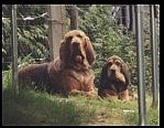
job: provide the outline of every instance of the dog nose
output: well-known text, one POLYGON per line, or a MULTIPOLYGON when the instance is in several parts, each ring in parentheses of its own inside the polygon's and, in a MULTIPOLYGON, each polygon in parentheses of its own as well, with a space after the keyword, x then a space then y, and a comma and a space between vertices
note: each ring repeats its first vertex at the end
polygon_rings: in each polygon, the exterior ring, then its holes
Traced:
POLYGON ((71 42, 73 42, 71 43, 77 45, 80 44, 80 39, 76 37, 73 37, 71 42))
POLYGON ((116 71, 116 66, 114 65, 112 65, 110 69, 113 73, 114 72, 116 71))
POLYGON ((111 69, 111 72, 115 72, 116 70, 115 69, 111 69))
POLYGON ((79 45, 80 43, 76 41, 71 43, 73 43, 73 45, 79 45))
POLYGON ((79 47, 80 45, 80 43, 76 42, 72 42, 74 47, 79 47))

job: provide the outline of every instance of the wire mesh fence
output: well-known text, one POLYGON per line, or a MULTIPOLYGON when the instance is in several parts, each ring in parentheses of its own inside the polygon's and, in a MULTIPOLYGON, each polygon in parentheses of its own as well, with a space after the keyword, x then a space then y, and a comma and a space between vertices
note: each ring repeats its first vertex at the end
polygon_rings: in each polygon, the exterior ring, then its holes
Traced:
MULTIPOLYGON (((48 37, 48 17, 47 6, 41 5, 17 5, 17 33, 18 55, 18 62, 19 66, 31 63, 42 63, 50 60, 50 49, 48 37)), ((8 70, 11 65, 12 61, 12 39, 11 32, 12 28, 11 23, 12 23, 11 16, 12 18, 11 11, 11 5, 2 5, 2 12, 2 71, 8 70)), ((151 43, 151 33, 152 35, 151 28, 152 24, 150 24, 151 19, 150 14, 149 5, 145 5, 142 11, 144 15, 143 20, 144 42, 144 53, 146 56, 144 59, 146 60, 144 64, 145 65, 146 87, 154 87, 152 84, 153 72, 153 62, 152 64, 153 59, 151 58, 150 53, 153 49, 151 43)), ((114 5, 112 13, 113 19, 119 25, 123 26, 122 32, 125 34, 132 32, 135 36, 136 32, 136 28, 135 5, 114 5)), ((155 34, 155 41, 157 45, 157 53, 154 57, 158 57, 156 67, 159 68, 159 53, 160 55, 159 46, 159 35, 160 37, 159 29, 160 25, 159 14, 159 9, 160 11, 159 5, 153 5, 154 12, 155 34)), ((80 12, 78 16, 82 16, 80 14, 86 8, 80 9, 82 8, 76 5, 76 9, 80 12)), ((74 20, 72 23, 74 23, 72 28, 77 28, 80 24, 74 20)), ((67 16, 66 22, 68 22, 72 19, 67 18, 72 15, 68 13, 67 16)), ((156 84, 159 84, 159 78, 158 76, 156 84)), ((159 91, 159 85, 155 88, 159 91)), ((70 11, 67 7, 65 11, 70 11)), ((155 75, 160 75, 157 71, 155 75)), ((68 27, 69 22, 66 27, 70 28, 72 27, 68 27)), ((159 95, 155 91, 155 95, 159 95)))

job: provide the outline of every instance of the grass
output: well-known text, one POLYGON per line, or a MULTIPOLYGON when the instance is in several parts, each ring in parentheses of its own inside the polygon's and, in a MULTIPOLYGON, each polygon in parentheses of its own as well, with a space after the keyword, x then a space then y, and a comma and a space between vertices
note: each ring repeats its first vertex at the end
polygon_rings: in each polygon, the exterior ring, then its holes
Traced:
MULTIPOLYGON (((68 98, 63 98, 56 95, 51 95, 45 92, 39 92, 29 89, 23 90, 20 95, 16 95, 14 100, 11 94, 12 94, 10 89, 5 89, 3 92, 3 124, 6 125, 138 125, 138 112, 137 101, 125 102, 120 101, 96 100, 92 100, 82 96, 71 96, 68 98)), ((158 125, 158 110, 151 109, 149 104, 148 109, 147 116, 148 122, 147 120, 148 125, 158 125)))
MULTIPOLYGON (((132 101, 128 102, 118 101, 110 101, 106 99, 102 100, 95 99, 91 99, 79 95, 75 96, 70 96, 67 98, 63 98, 57 95, 51 95, 45 92, 36 91, 29 89, 22 90, 20 94, 13 96, 12 90, 9 85, 6 88, 7 83, 3 87, 3 92, 2 90, 3 95, 2 100, 3 105, 2 122, 3 125, 16 125, 14 126, 25 125, 27 126, 32 125, 41 125, 46 126, 63 125, 118 125, 122 126, 122 125, 126 126, 131 125, 135 126, 138 125, 138 109, 137 100, 132 101)), ((146 97, 147 113, 147 125, 154 126, 159 125, 159 110, 151 108, 151 104, 152 98, 149 96, 146 97)), ((4 81, 2 82, 8 82, 4 81)))

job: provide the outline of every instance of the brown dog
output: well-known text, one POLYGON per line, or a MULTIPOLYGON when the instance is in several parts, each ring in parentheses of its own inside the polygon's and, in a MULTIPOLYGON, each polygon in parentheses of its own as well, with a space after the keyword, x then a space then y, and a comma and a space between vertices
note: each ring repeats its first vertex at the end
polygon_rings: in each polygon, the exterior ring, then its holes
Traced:
POLYGON ((128 85, 130 81, 130 75, 129 70, 127 66, 123 60, 119 57, 115 55, 109 57, 105 64, 104 65, 102 69, 99 83, 98 90, 98 95, 100 95, 102 97, 108 97, 110 99, 114 98, 124 100, 129 100, 128 87, 128 85))
POLYGON ((49 91, 54 93, 58 93, 67 96, 70 94, 79 93, 81 93, 88 96, 92 96, 94 97, 97 95, 94 88, 94 78, 95 78, 91 65, 94 62, 95 58, 95 52, 91 43, 89 39, 84 32, 83 32, 79 30, 73 30, 67 33, 66 32, 64 39, 61 44, 60 51, 60 56, 53 61, 49 63, 37 64, 33 64, 24 68, 19 71, 19 78, 21 83, 26 81, 27 80, 34 83, 35 86, 37 83, 37 87, 41 88, 45 88, 49 91))

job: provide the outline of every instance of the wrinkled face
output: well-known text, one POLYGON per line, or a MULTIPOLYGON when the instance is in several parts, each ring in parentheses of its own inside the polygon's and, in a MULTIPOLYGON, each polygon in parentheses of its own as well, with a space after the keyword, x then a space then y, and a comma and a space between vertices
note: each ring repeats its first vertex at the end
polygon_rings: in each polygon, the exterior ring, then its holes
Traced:
POLYGON ((95 53, 92 45, 88 36, 85 35, 85 33, 79 30, 72 30, 65 34, 65 36, 61 43, 60 50, 60 58, 62 61, 63 66, 61 67, 72 67, 78 69, 78 70, 83 69, 88 69, 93 62, 94 62, 95 58, 95 53))
POLYGON ((104 70, 106 75, 108 79, 109 80, 113 82, 117 82, 115 83, 119 82, 118 86, 119 85, 124 85, 124 84, 128 85, 129 84, 129 80, 130 76, 129 77, 129 72, 128 68, 126 64, 119 56, 114 55, 109 58, 108 59, 106 63, 104 69, 106 70, 104 70), (121 83, 123 84, 120 84, 121 83))
POLYGON ((82 63, 85 58, 86 60, 86 53, 85 48, 87 44, 86 41, 86 36, 83 32, 75 30, 76 31, 72 31, 66 35, 66 40, 67 40, 69 44, 69 49, 67 50, 70 50, 70 57, 71 63, 82 63))
POLYGON ((122 65, 120 60, 118 59, 112 58, 114 59, 109 59, 107 65, 107 73, 108 77, 113 77, 117 78, 117 74, 118 76, 121 72, 121 65, 122 65))

